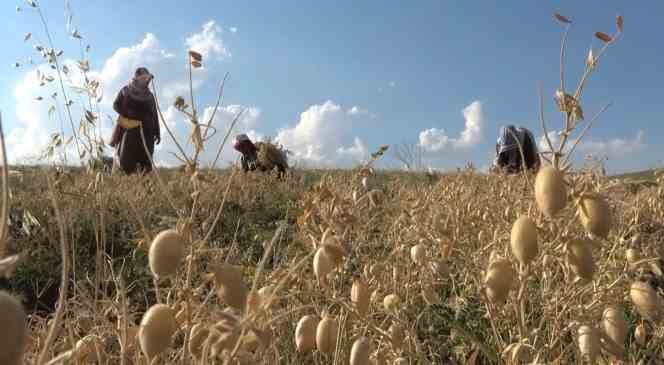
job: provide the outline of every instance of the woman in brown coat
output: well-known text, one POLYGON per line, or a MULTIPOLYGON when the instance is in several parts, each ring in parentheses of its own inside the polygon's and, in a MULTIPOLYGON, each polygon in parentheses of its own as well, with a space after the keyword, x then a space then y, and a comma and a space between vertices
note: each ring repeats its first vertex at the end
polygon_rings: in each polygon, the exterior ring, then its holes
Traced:
POLYGON ((120 167, 125 173, 130 174, 140 171, 148 172, 152 170, 152 158, 154 151, 154 145, 160 143, 160 131, 159 120, 155 98, 148 87, 154 76, 144 67, 138 67, 131 82, 120 90, 113 104, 113 108, 119 115, 117 123, 114 129, 110 145, 116 149, 116 155, 120 167), (142 129, 145 140, 145 146, 141 134, 142 129))

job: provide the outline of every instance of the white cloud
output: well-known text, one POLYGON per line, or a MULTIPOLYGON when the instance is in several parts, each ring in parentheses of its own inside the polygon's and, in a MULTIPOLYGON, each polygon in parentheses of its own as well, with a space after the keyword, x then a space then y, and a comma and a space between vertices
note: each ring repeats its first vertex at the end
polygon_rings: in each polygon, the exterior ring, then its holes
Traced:
MULTIPOLYGON (((39 153, 38 149, 43 148, 48 142, 49 136, 47 132, 42 109, 41 104, 47 103, 48 98, 43 101, 39 102, 35 100, 38 96, 42 96, 36 69, 25 74, 24 78, 20 80, 14 90, 14 96, 16 100, 15 111, 19 124, 10 130, 6 136, 6 146, 8 153, 8 158, 10 163, 23 162, 37 158, 39 153)), ((46 67, 39 67, 40 72, 46 70, 46 67)))
POLYGON ((396 82, 394 81, 390 81, 388 85, 392 88, 396 87, 396 82))
MULTIPOLYGON (((592 155, 598 157, 602 157, 619 158, 642 151, 646 146, 643 141, 644 131, 640 129, 633 138, 615 138, 607 140, 595 140, 587 138, 579 143, 574 153, 579 154, 592 155)), ((559 135, 554 131, 548 131, 549 138, 555 149, 557 149, 560 143, 559 135)), ((543 135, 539 138, 538 146, 541 152, 550 152, 546 139, 543 135)), ((576 138, 570 138, 566 144, 564 153, 569 153, 573 145, 576 138)))
POLYGON ((480 101, 474 101, 462 110, 465 121, 465 128, 460 134, 458 138, 451 138, 444 129, 434 128, 430 128, 420 132, 419 137, 419 145, 429 152, 439 152, 449 148, 469 148, 481 142, 483 121, 483 115, 480 101))
POLYGON ((600 157, 604 156, 613 158, 618 157, 623 157, 645 149, 645 143, 643 142, 644 130, 639 130, 634 138, 616 138, 605 141, 597 141, 589 140, 581 143, 578 148, 582 152, 600 157))
POLYGON ((238 28, 236 27, 230 27, 229 30, 231 33, 236 33, 238 30, 238 28))
POLYGON ((357 162, 362 162, 369 156, 369 152, 367 146, 357 137, 355 137, 352 146, 348 147, 339 147, 336 152, 341 156, 350 158, 357 162))
POLYGON ((321 104, 312 105, 300 114, 300 118, 296 125, 279 131, 275 140, 291 151, 293 159, 298 160, 321 167, 327 167, 335 165, 340 166, 356 163, 368 155, 368 151, 362 140, 351 134, 353 120, 358 115, 351 115, 348 111, 344 112, 341 106, 329 100, 321 104))
POLYGON ((357 106, 353 106, 352 108, 348 109, 347 113, 350 115, 364 115, 368 114, 368 110, 364 108, 361 108, 357 106))
POLYGON ((209 56, 214 55, 219 59, 230 58, 232 53, 228 50, 220 36, 222 29, 213 21, 209 21, 202 26, 202 31, 191 35, 186 39, 185 43, 189 48, 202 54, 204 58, 208 58, 209 56))

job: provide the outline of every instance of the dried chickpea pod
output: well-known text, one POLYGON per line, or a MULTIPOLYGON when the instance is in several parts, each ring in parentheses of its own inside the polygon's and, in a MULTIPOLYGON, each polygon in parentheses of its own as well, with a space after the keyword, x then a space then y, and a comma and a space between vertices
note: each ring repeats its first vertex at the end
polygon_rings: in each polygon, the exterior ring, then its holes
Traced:
POLYGON ((613 342, 607 346, 610 352, 616 356, 621 357, 624 351, 624 344, 628 331, 628 325, 624 315, 620 308, 616 306, 611 306, 604 310, 602 317, 601 327, 606 336, 613 342))
POLYGON ((203 323, 198 323, 191 327, 189 340, 188 347, 189 352, 193 354, 197 359, 200 358, 203 348, 203 344, 209 334, 209 329, 206 328, 203 323))
POLYGON ((490 264, 485 277, 486 294, 490 302, 495 304, 504 303, 507 299, 509 292, 512 287, 517 275, 510 262, 504 258, 495 258, 490 264))
POLYGON ((584 193, 579 200, 578 205, 578 212, 580 221, 586 231, 600 238, 607 238, 609 232, 612 224, 612 216, 609 204, 606 201, 602 196, 596 193, 584 193))
POLYGON ((177 324, 175 320, 175 313, 171 308, 163 304, 155 304, 145 313, 141 321, 138 334, 140 346, 145 356, 151 361, 155 357, 164 352, 171 346, 171 341, 173 336, 177 330, 177 324))
POLYGON ((295 333, 295 337, 296 347, 298 352, 303 352, 313 350, 316 346, 316 331, 320 320, 317 316, 311 315, 306 315, 301 318, 298 322, 295 333))
POLYGON ((644 323, 640 323, 635 329, 635 331, 634 336, 636 341, 640 346, 645 347, 647 342, 647 329, 644 323))
POLYGON ((350 361, 350 365, 371 365, 370 357, 372 350, 371 341, 365 337, 359 337, 353 344, 351 350, 350 361))
POLYGON ((388 294, 390 295, 385 296, 383 300, 383 305, 385 309, 385 310, 394 312, 398 310, 401 303, 400 298, 395 294, 388 294))
POLYGON ((418 244, 412 247, 411 246, 410 253, 411 259, 414 263, 418 265, 422 265, 425 263, 426 259, 426 247, 422 244, 418 244))
POLYGON ((593 277, 596 270, 596 266, 592 254, 592 243, 586 240, 578 239, 572 239, 567 244, 567 250, 566 255, 567 263, 570 268, 577 277, 587 280, 592 280, 593 277))
POLYGON ((636 281, 631 284, 630 291, 630 298, 637 312, 646 319, 655 320, 659 318, 662 308, 662 301, 650 284, 642 281, 636 281))
POLYGON ((520 216, 515 222, 511 230, 510 245, 512 253, 522 265, 527 265, 535 259, 538 253, 538 237, 537 228, 533 220, 526 216, 520 216))
POLYGON ((318 350, 322 353, 327 354, 331 354, 335 352, 336 348, 337 341, 338 331, 339 330, 337 320, 327 313, 318 324, 316 331, 316 346, 318 350))
POLYGON ((565 207, 567 200, 567 188, 564 179, 563 173, 559 170, 551 166, 544 166, 538 172, 535 181, 535 199, 539 210, 549 218, 553 217, 565 207))
POLYGON ((600 335, 598 330, 594 327, 584 325, 578 328, 578 342, 580 351, 582 355, 592 364, 594 364, 601 350, 600 335))
POLYGON ((363 280, 358 278, 354 280, 351 290, 351 299, 359 315, 362 317, 366 316, 369 310, 371 299, 371 293, 369 288, 363 280))
POLYGON ((641 258, 641 256, 639 252, 634 248, 628 248, 625 253, 626 259, 629 266, 630 270, 635 270, 636 268, 636 264, 641 258))
POLYGON ((247 303, 248 289, 244 281, 243 274, 239 267, 223 263, 211 266, 214 277, 217 291, 217 295, 220 300, 231 307, 241 312, 245 311, 247 303))
POLYGON ((161 232, 153 239, 149 249, 149 267, 154 276, 158 278, 166 277, 175 275, 179 266, 185 255, 185 239, 180 233, 173 229, 169 229, 161 232))
POLYGON ((313 259, 313 265, 314 273, 322 287, 327 285, 327 277, 334 269, 334 264, 332 260, 327 256, 320 247, 316 252, 313 259))
POLYGON ((11 295, 4 291, 0 291, 0 328, 3 328, 0 332, 0 363, 11 365, 22 365, 24 353, 26 346, 28 333, 27 328, 27 316, 23 307, 19 301, 11 295))

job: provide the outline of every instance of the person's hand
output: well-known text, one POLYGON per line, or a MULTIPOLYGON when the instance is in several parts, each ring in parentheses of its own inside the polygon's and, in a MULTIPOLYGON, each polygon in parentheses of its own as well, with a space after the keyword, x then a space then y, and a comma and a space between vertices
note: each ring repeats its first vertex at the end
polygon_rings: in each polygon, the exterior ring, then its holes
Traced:
POLYGON ((158 146, 160 144, 161 140, 160 136, 156 136, 155 138, 155 142, 158 146))

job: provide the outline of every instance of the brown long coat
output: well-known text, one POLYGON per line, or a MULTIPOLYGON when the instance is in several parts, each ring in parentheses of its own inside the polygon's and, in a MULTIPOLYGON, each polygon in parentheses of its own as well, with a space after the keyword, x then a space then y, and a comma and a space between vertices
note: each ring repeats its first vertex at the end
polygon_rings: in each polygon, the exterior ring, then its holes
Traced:
POLYGON ((141 128, 126 129, 117 124, 112 136, 111 145, 117 149, 117 154, 120 167, 125 173, 130 174, 137 172, 138 169, 148 172, 152 169, 151 161, 154 151, 155 140, 160 137, 160 129, 157 109, 154 97, 149 98, 145 100, 137 100, 132 98, 128 90, 128 86, 125 86, 117 95, 113 105, 114 110, 119 114, 128 118, 140 121, 142 122, 142 127, 149 154, 146 153, 141 136, 141 128))

